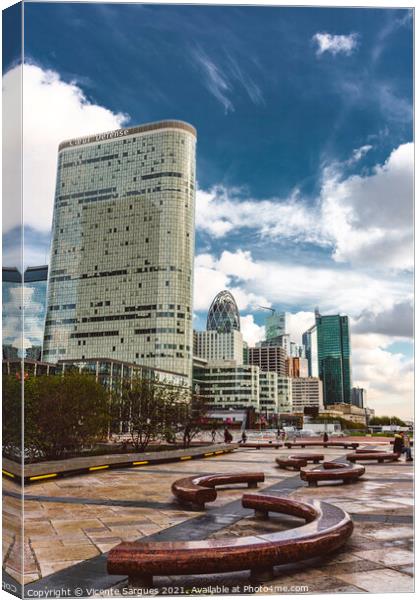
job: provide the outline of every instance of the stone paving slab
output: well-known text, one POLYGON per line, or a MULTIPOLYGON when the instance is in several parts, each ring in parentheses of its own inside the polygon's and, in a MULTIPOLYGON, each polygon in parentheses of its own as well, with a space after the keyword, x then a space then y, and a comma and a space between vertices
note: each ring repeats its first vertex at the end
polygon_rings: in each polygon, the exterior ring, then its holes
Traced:
MULTIPOLYGON (((344 551, 302 570, 302 566, 277 567, 274 579, 263 593, 281 593, 280 587, 307 586, 303 593, 371 592, 376 573, 383 572, 391 587, 401 585, 401 592, 412 583, 413 548, 412 503, 412 465, 403 463, 382 464, 373 474, 368 465, 365 478, 353 485, 324 485, 309 489, 297 474, 277 468, 274 458, 282 452, 243 449, 215 458, 178 462, 175 468, 168 464, 155 465, 137 469, 102 471, 88 477, 81 476, 40 483, 28 489, 33 499, 25 499, 25 583, 31 582, 31 590, 53 589, 61 584, 74 585, 81 581, 93 587, 123 585, 124 578, 106 576, 106 552, 123 540, 154 539, 204 539, 210 536, 243 535, 254 526, 261 528, 261 522, 253 523, 240 501, 245 488, 233 487, 220 491, 216 502, 210 504, 205 512, 187 511, 174 500, 170 491, 171 482, 185 475, 221 472, 263 470, 267 478, 259 489, 303 499, 316 497, 340 506, 355 515, 355 530, 344 551)), ((15 539, 19 530, 16 526, 21 499, 5 495, 4 504, 5 564, 6 572, 15 579, 19 579, 19 546, 15 539)), ((192 585, 217 584, 232 586, 249 585, 249 573, 238 574, 157 578, 158 587, 174 583, 190 589, 192 585)), ((282 521, 276 518, 265 523, 267 529, 291 526, 291 519, 282 521)), ((343 449, 324 449, 326 459, 333 460, 339 458, 343 449)), ((15 484, 5 480, 6 492, 20 491, 15 484)))

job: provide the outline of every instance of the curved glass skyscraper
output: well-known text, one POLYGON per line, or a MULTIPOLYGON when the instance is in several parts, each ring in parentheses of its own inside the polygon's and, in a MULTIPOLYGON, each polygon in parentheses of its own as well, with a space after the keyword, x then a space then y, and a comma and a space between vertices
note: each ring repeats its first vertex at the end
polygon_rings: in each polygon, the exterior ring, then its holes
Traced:
POLYGON ((196 131, 191 125, 178 121, 163 121, 62 142, 59 148, 46 322, 43 350, 43 360, 108 358, 126 361, 185 375, 190 382, 192 367, 192 291, 193 283, 196 131))
POLYGON ((240 320, 238 308, 235 299, 229 291, 223 290, 215 297, 209 309, 207 321, 207 331, 217 331, 220 333, 229 333, 234 330, 240 331, 240 320))

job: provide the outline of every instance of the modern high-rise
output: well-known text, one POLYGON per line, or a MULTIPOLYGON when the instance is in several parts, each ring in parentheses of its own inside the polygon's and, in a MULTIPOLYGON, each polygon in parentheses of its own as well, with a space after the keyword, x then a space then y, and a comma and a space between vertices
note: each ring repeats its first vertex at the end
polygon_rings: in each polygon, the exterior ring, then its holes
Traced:
POLYGON ((3 324, 3 358, 10 359, 27 358, 25 359, 39 360, 41 356, 46 308, 46 301, 48 266, 38 266, 36 267, 27 267, 22 277, 20 272, 16 267, 11 268, 5 267, 2 270, 3 324))
POLYGON ((66 141, 59 145, 46 322, 42 359, 53 362, 62 359, 79 360, 97 358, 117 359, 184 375, 191 384, 192 364, 192 295, 193 283, 196 131, 191 125, 178 121, 162 121, 66 141))
POLYGON ((244 347, 244 343, 242 333, 234 329, 229 332, 207 331, 194 331, 194 356, 210 361, 233 360, 239 365, 243 365, 244 347))
POLYGON ((351 404, 360 408, 366 408, 367 398, 367 394, 366 389, 358 387, 353 387, 351 391, 351 404))
POLYGON ((2 345, 3 359, 17 359, 22 348, 23 328, 23 318, 22 303, 23 298, 22 291, 22 276, 20 271, 14 267, 2 267, 2 345))
POLYGON ((278 375, 284 377, 287 375, 286 364, 287 357, 286 352, 281 346, 259 346, 248 349, 248 363, 254 365, 259 366, 262 371, 272 371, 277 372, 278 375))
POLYGON ((240 320, 239 311, 235 300, 232 294, 227 290, 223 290, 216 295, 212 302, 208 312, 207 323, 207 331, 216 331, 220 333, 229 333, 233 330, 240 331, 240 320))
POLYGON ((24 326, 26 345, 25 358, 33 360, 40 360, 42 348, 46 310, 48 267, 47 265, 40 266, 28 267, 24 273, 24 289, 25 307, 24 326))
POLYGON ((272 314, 267 316, 265 322, 265 330, 266 340, 270 340, 289 333, 289 323, 290 317, 289 313, 285 312, 280 312, 272 311, 272 314))
POLYGON ((347 404, 351 403, 351 354, 349 325, 347 316, 336 315, 322 316, 316 312, 317 345, 319 376, 323 383, 323 400, 324 406, 343 403, 347 404))
POLYGON ((315 323, 314 325, 303 334, 302 339, 303 344, 305 348, 306 356, 308 363, 308 372, 309 376, 314 377, 319 377, 318 354, 318 348, 317 327, 315 323))

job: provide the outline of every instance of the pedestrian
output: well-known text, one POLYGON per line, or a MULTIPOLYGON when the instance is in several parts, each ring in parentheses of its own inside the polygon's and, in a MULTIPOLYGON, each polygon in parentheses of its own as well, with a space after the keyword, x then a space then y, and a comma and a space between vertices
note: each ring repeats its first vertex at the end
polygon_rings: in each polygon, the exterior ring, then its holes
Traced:
POLYGON ((326 431, 325 431, 323 435, 323 442, 326 443, 329 441, 329 437, 326 431))
POLYGON ((215 443, 216 437, 216 431, 214 427, 211 431, 212 443, 215 443))
POLYGON ((279 427, 277 430, 276 437, 277 441, 279 441, 281 436, 281 432, 279 427))
POLYGON ((284 442, 286 438, 286 432, 283 430, 281 433, 281 438, 282 442, 284 442))
POLYGON ((247 438, 246 433, 244 430, 242 433, 241 440, 244 445, 247 441, 247 438))
POLYGON ((394 438, 393 448, 393 452, 399 455, 403 454, 404 452, 404 441, 402 435, 397 432, 396 431, 394 438))
POLYGON ((410 462, 413 461, 411 450, 410 441, 410 439, 406 432, 403 435, 403 443, 404 447, 403 451, 406 455, 406 462, 410 462))
POLYGON ((225 443, 230 443, 232 440, 233 439, 232 436, 227 427, 225 427, 224 432, 224 439, 225 443))

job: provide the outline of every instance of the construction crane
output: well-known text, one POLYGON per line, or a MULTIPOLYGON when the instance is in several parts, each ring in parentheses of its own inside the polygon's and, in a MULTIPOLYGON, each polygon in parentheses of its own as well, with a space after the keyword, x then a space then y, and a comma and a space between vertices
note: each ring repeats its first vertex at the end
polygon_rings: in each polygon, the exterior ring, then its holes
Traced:
POLYGON ((259 309, 260 308, 264 310, 268 310, 272 312, 274 314, 276 312, 275 309, 271 308, 272 307, 267 307, 259 305, 257 305, 259 309))

